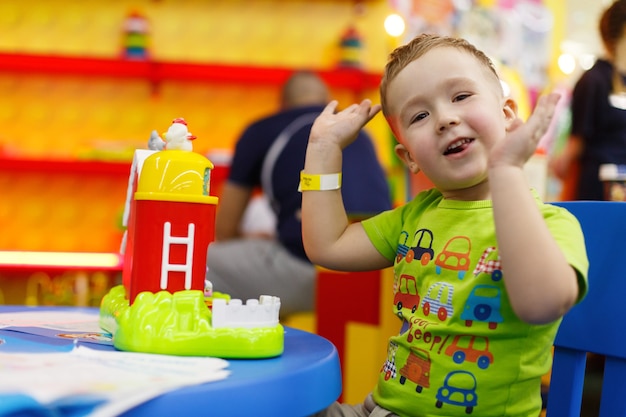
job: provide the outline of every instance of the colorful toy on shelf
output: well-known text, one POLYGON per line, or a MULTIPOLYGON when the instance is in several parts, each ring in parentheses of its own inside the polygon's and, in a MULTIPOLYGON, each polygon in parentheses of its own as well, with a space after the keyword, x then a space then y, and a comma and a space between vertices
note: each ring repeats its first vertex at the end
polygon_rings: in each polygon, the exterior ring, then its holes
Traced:
POLYGON ((340 43, 341 56, 339 62, 339 67, 344 67, 361 69, 363 64, 362 60, 363 42, 362 37, 354 26, 350 25, 346 30, 342 36, 340 43))
POLYGON ((137 150, 131 167, 124 220, 127 230, 123 246, 124 260, 122 285, 113 288, 102 300, 100 312, 100 326, 113 335, 114 346, 119 349, 139 352, 231 358, 253 358, 277 356, 283 352, 284 330, 279 321, 280 298, 263 295, 257 300, 249 300, 245 303, 214 291, 210 282, 205 281, 207 248, 214 237, 215 214, 218 198, 210 195, 210 176, 213 165, 207 158, 193 151, 168 148, 171 143, 182 145, 181 137, 187 141, 190 136, 184 119, 175 119, 165 135, 167 142, 163 150, 137 150))
POLYGON ((138 11, 131 11, 124 21, 123 28, 123 54, 126 59, 138 59, 140 60, 148 58, 149 40, 149 24, 147 18, 138 11))

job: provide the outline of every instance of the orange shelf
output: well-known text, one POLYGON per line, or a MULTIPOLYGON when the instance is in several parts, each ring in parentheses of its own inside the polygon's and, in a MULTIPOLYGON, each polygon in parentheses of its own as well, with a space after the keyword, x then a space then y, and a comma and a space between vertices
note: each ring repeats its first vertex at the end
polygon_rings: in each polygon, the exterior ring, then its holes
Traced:
MULTIPOLYGON (((172 62, 149 60, 144 61, 110 58, 78 57, 66 56, 0 53, 0 71, 9 72, 99 76, 146 79, 156 83, 167 80, 186 81, 227 82, 242 84, 262 84, 281 85, 294 68, 243 66, 182 62, 172 62)), ((382 74, 368 72, 353 68, 339 68, 328 70, 315 70, 331 87, 346 88, 358 91, 378 88, 382 74)))

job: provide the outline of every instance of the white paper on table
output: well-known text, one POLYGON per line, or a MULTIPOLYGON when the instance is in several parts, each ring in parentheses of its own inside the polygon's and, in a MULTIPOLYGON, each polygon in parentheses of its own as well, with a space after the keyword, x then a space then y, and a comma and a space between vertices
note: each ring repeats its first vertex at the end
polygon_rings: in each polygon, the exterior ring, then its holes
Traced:
POLYGON ((112 340, 111 335, 103 331, 98 324, 98 315, 93 313, 86 312, 70 311, 38 310, 40 311, 25 311, 5 313, 0 313, 0 328, 25 333, 55 338, 76 339, 92 343, 108 345, 112 345, 112 340))
POLYGON ((98 324, 98 315, 90 312, 64 311, 44 310, 39 310, 35 311, 27 311, 0 313, 0 328, 9 327, 38 327, 51 329, 66 330, 74 332, 95 332, 102 331, 98 324))
POLYGON ((210 357, 187 357, 128 352, 95 350, 82 346, 78 346, 70 352, 62 353, 0 353, 0 395, 19 392, 31 396, 46 408, 59 400, 66 403, 74 397, 84 402, 86 398, 92 398, 94 403, 106 400, 89 415, 97 417, 114 416, 150 399, 177 388, 225 379, 231 373, 227 370, 228 362, 222 359, 210 357))

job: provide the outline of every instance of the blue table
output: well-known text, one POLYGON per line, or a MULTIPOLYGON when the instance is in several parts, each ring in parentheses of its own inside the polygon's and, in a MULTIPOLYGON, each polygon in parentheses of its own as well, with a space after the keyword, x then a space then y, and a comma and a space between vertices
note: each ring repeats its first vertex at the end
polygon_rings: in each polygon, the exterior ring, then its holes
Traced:
MULTIPOLYGON (((253 360, 229 360, 230 377, 222 380, 175 390, 140 405, 124 413, 124 417, 202 415, 219 417, 226 416, 271 416, 304 417, 325 408, 338 398, 341 392, 341 372, 337 350, 329 341, 317 335, 291 328, 285 328, 285 352, 277 358, 253 360)), ((0 346, 0 352, 4 346, 14 353, 16 344, 22 343, 26 352, 51 352, 68 350, 74 342, 0 329, 0 338, 5 337, 12 342, 0 346)), ((48 309, 61 309, 98 314, 98 309, 62 307, 37 307, 41 310, 48 309)), ((14 306, 0 306, 0 313, 29 310, 28 307, 14 306)), ((114 350, 111 346, 98 345, 99 349, 114 350)))

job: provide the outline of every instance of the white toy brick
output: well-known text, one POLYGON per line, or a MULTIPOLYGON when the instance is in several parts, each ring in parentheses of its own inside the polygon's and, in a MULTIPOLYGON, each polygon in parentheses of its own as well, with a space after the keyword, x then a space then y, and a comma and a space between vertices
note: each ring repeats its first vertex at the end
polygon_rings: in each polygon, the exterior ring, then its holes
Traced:
POLYGON ((229 302, 224 299, 213 299, 212 318, 213 328, 228 327, 243 327, 247 328, 260 327, 269 327, 277 325, 279 321, 280 299, 277 297, 264 295, 257 299, 248 299, 244 305, 240 299, 231 299, 229 302))

